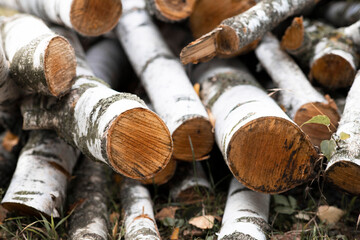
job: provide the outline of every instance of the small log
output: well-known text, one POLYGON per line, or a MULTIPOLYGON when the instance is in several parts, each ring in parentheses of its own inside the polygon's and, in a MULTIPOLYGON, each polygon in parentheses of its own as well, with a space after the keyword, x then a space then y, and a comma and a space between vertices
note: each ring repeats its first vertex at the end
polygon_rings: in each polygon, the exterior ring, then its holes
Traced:
POLYGON ((166 183, 171 180, 175 173, 177 168, 177 162, 176 160, 172 158, 165 168, 158 173, 152 178, 143 180, 141 180, 141 183, 145 184, 149 184, 162 185, 166 183))
POLYGON ((15 1, 11 0, 0 0, 0 5, 15 9, 21 12, 25 12, 31 14, 48 21, 71 28, 83 35, 90 36, 97 36, 106 33, 116 26, 122 10, 121 0, 40 0, 36 1, 20 0, 15 1))
POLYGON ((172 149, 172 142, 170 134, 165 124, 156 114, 149 110, 141 99, 134 95, 126 93, 120 93, 111 89, 101 80, 96 78, 87 65, 83 51, 76 35, 63 30, 62 34, 66 35, 76 50, 78 59, 77 77, 70 93, 57 102, 53 98, 37 97, 30 98, 24 102, 21 108, 24 119, 23 129, 55 129, 66 141, 75 146, 91 159, 101 161, 109 165, 117 172, 131 178, 140 179, 150 178, 166 166, 171 157, 172 149))
POLYGON ((314 173, 313 170, 317 155, 316 151, 309 138, 283 111, 267 94, 259 85, 254 78, 242 64, 235 61, 215 60, 210 63, 200 65, 194 72, 194 79, 199 82, 201 86, 200 95, 204 104, 211 112, 215 121, 215 139, 230 170, 238 181, 253 190, 266 193, 277 193, 286 191, 310 179, 314 173))
POLYGON ((360 2, 352 1, 331 1, 320 7, 316 13, 323 18, 328 22, 335 26, 340 27, 351 25, 360 19, 360 2))
POLYGON ((125 240, 160 240, 161 238, 155 221, 153 209, 153 205, 150 194, 146 188, 137 181, 128 179, 124 179, 123 183, 122 183, 120 192, 121 198, 122 207, 124 211, 125 233, 125 240))
POLYGON ((325 172, 326 180, 332 183, 342 189, 348 192, 356 195, 360 195, 360 157, 359 152, 360 136, 359 132, 360 126, 359 120, 360 112, 360 95, 359 91, 360 87, 360 71, 358 71, 353 84, 346 99, 346 103, 337 131, 333 136, 336 141, 338 146, 336 150, 329 160, 325 172), (342 133, 350 134, 348 138, 341 137, 342 133))
POLYGON ((193 161, 193 151, 196 160, 208 154, 211 150, 214 142, 213 137, 212 128, 206 111, 199 98, 193 88, 181 64, 170 51, 161 36, 145 9, 145 0, 123 0, 124 14, 120 21, 116 30, 119 38, 126 52, 150 99, 154 108, 168 126, 174 142, 174 158, 189 161, 193 161))
POLYGON ((326 126, 315 124, 308 124, 303 126, 302 129, 311 139, 312 143, 317 146, 320 146, 321 141, 330 139, 332 132, 335 132, 340 118, 335 102, 328 97, 327 99, 313 88, 302 71, 298 66, 280 47, 279 41, 273 36, 269 34, 264 37, 262 42, 255 51, 257 57, 268 73, 279 88, 281 89, 279 101, 287 110, 288 115, 300 126, 313 117, 319 115, 325 115, 329 117, 331 122, 330 128, 331 133, 326 126))
POLYGON ((11 149, 7 149, 3 146, 3 142, 5 135, 6 134, 2 134, 0 138, 2 143, 0 146, 0 188, 3 188, 7 186, 15 169, 17 161, 17 157, 12 151, 8 151, 11 149))
POLYGON ((54 132, 46 131, 34 131, 30 133, 29 140, 23 149, 18 160, 17 166, 9 187, 2 201, 3 207, 10 211, 17 211, 24 214, 33 215, 37 215, 42 214, 46 216, 60 217, 61 210, 65 201, 67 182, 72 173, 73 168, 80 153, 58 137, 54 132))
POLYGON ((83 240, 87 239, 94 240, 108 240, 108 219, 106 187, 106 175, 103 163, 91 161, 84 156, 79 164, 75 173, 75 179, 70 196, 72 205, 71 206, 75 208, 69 220, 69 235, 71 240, 83 240))
POLYGON ((298 13, 310 5, 316 4, 317 0, 305 0, 301 1, 295 0, 262 0, 253 7, 246 11, 236 16, 224 20, 218 27, 194 41, 184 48, 180 55, 181 60, 184 64, 193 63, 197 63, 201 61, 207 61, 218 55, 231 55, 235 52, 256 40, 261 38, 267 32, 278 25, 281 21, 294 14, 298 13))
POLYGON ((246 188, 233 177, 230 186, 224 213, 222 220, 222 224, 218 238, 220 240, 249 239, 266 240, 267 236, 266 232, 269 230, 269 226, 267 222, 269 214, 270 200, 270 195, 254 192, 246 188))
POLYGON ((193 10, 197 0, 147 0, 146 2, 147 8, 149 12, 151 15, 155 15, 157 19, 167 22, 174 22, 183 20, 189 17, 193 10))

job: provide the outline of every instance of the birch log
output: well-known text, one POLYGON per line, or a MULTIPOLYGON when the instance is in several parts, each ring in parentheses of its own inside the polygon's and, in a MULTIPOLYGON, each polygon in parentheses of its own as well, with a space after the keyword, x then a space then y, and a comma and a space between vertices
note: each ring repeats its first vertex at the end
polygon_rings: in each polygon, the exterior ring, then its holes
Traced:
POLYGON ((303 131, 310 137, 313 144, 317 146, 320 146, 321 141, 330 139, 332 132, 335 132, 340 118, 335 102, 328 97, 327 99, 313 88, 302 71, 298 66, 280 47, 279 41, 273 36, 269 34, 264 37, 262 42, 255 51, 257 57, 268 73, 279 88, 281 89, 279 101, 287 110, 288 115, 294 120, 296 124, 300 126, 305 122, 318 115, 325 115, 329 117, 331 122, 330 128, 331 133, 326 126, 315 124, 307 124, 302 127, 303 131))
POLYGON ((33 97, 24 102, 22 106, 22 113, 24 118, 23 129, 54 129, 67 141, 81 150, 89 159, 102 161, 110 166, 117 172, 131 178, 140 179, 150 178, 166 166, 170 159, 172 151, 172 142, 170 134, 165 124, 156 114, 149 110, 141 99, 134 95, 126 93, 120 93, 111 89, 102 81, 96 78, 87 65, 83 51, 79 42, 75 35, 70 32, 62 31, 75 48, 78 60, 77 77, 70 93, 57 102, 53 98, 33 97))
POLYGON ((193 10, 197 0, 147 0, 146 2, 148 11, 151 15, 155 15, 158 19, 167 22, 171 22, 180 21, 185 19, 189 17, 193 10))
POLYGON ((222 220, 222 224, 218 238, 220 240, 248 239, 265 240, 267 239, 267 230, 269 230, 269 226, 267 222, 269 214, 270 200, 270 195, 254 192, 246 188, 242 185, 233 177, 230 186, 224 213, 222 220))
POLYGON ((0 188, 3 188, 7 186, 15 169, 16 165, 17 159, 16 155, 11 151, 10 151, 3 146, 3 142, 5 134, 1 134, 1 140, 2 144, 0 146, 0 188))
POLYGON ((331 1, 317 10, 318 14, 322 17, 326 19, 326 21, 337 27, 347 26, 354 23, 360 19, 360 2, 354 1, 331 1))
POLYGON ((114 28, 121 14, 122 7, 120 0, 38 0, 34 1, 22 0, 0 0, 0 5, 8 7, 37 16, 47 21, 71 28, 84 35, 91 36, 97 36, 107 32, 114 28))
POLYGON ((65 200, 65 196, 68 178, 71 176, 73 168, 80 153, 58 137, 54 132, 46 131, 35 131, 30 134, 29 140, 22 151, 18 160, 17 166, 9 187, 2 201, 2 205, 9 211, 18 211, 25 214, 34 215, 42 214, 48 216, 59 217, 65 200))
POLYGON ((173 158, 172 158, 163 170, 162 170, 158 173, 152 178, 144 180, 141 180, 141 183, 145 184, 149 184, 162 185, 168 182, 174 175, 176 171, 177 167, 177 161, 173 158))
POLYGON ((254 78, 240 62, 233 61, 233 63, 219 60, 199 66, 194 73, 194 79, 199 82, 201 86, 200 95, 205 106, 211 111, 215 121, 215 139, 230 170, 238 181, 253 190, 268 193, 277 193, 286 191, 312 178, 314 164, 317 158, 317 154, 310 140, 306 135, 261 88, 254 78))
POLYGON ((66 39, 53 33, 41 20, 29 15, 18 14, 11 17, 1 19, 1 31, 2 41, 6 57, 10 63, 10 72, 11 76, 21 88, 32 92, 59 97, 63 95, 69 91, 76 73, 76 61, 74 51, 66 39))
POLYGON ((180 55, 181 60, 183 64, 194 63, 201 61, 208 61, 218 54, 223 55, 231 55, 243 47, 260 38, 268 31, 277 26, 281 21, 294 14, 298 13, 305 8, 316 3, 318 0, 263 0, 248 10, 236 16, 227 19, 220 23, 218 27, 194 41, 184 48, 180 55))
POLYGON ((133 180, 125 179, 121 186, 121 191, 120 189, 122 207, 124 211, 125 233, 125 240, 159 240, 161 239, 156 223, 154 216, 153 208, 150 194, 146 188, 138 182, 133 180))
POLYGON ((75 240, 108 240, 108 219, 106 187, 106 177, 104 165, 98 162, 93 162, 85 157, 84 156, 75 173, 75 177, 74 184, 72 188, 72 195, 69 196, 72 198, 72 206, 75 206, 75 210, 70 217, 69 222, 69 231, 70 239, 75 240))
POLYGON ((193 88, 182 66, 179 62, 172 54, 166 45, 145 9, 145 0, 123 0, 124 14, 120 20, 117 29, 118 36, 137 74, 141 80, 144 87, 156 111, 168 126, 174 142, 174 158, 189 161, 193 161, 193 153, 189 139, 190 137, 193 147, 195 159, 199 159, 209 153, 213 145, 213 135, 207 113, 199 98, 193 88))
POLYGON ((337 131, 333 136, 336 140, 338 146, 336 150, 329 160, 325 173, 326 179, 342 189, 353 194, 360 195, 360 121, 359 123, 360 109, 359 103, 360 99, 360 95, 359 91, 360 87, 360 71, 358 71, 353 84, 347 96, 344 111, 339 124, 337 131), (341 137, 344 133, 349 135, 349 137, 341 137))

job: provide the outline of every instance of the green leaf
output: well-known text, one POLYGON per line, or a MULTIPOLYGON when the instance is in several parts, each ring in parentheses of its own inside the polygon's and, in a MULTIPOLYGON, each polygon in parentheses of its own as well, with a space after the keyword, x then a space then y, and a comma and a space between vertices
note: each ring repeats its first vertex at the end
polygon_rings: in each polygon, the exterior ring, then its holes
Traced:
POLYGON ((290 204, 290 205, 292 209, 296 209, 297 207, 297 201, 294 197, 290 196, 288 196, 288 197, 290 204))
POLYGON ((303 123, 300 127, 304 126, 304 125, 312 123, 319 124, 323 125, 327 127, 329 131, 331 131, 329 127, 330 127, 331 122, 329 118, 325 115, 318 115, 311 118, 311 119, 303 123))
POLYGON ((346 132, 341 132, 340 134, 340 138, 341 140, 345 140, 349 138, 350 138, 350 134, 344 133, 346 132))
POLYGON ((274 201, 276 205, 280 205, 288 207, 290 207, 290 204, 288 200, 285 196, 281 195, 274 195, 273 198, 274 196, 274 201))
POLYGON ((332 139, 330 140, 323 140, 320 145, 321 153, 329 160, 332 155, 333 155, 336 150, 336 142, 332 139))
POLYGON ((167 226, 174 227, 175 225, 175 219, 167 217, 163 219, 162 222, 163 225, 169 227, 167 226))
POLYGON ((273 209, 278 213, 290 215, 294 213, 296 211, 290 207, 282 206, 278 206, 273 209))

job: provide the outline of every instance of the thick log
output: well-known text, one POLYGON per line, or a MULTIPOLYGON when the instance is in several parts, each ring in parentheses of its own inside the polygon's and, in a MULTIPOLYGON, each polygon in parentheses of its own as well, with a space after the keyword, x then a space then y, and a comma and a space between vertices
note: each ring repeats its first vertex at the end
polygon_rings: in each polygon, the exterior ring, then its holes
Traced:
POLYGON ((145 9, 145 0, 123 0, 124 10, 124 14, 121 18, 118 26, 116 30, 119 38, 126 52, 150 99, 156 112, 160 115, 167 125, 173 138, 174 144, 174 158, 184 160, 193 161, 193 151, 196 160, 208 154, 212 148, 213 144, 213 135, 207 113, 199 98, 193 88, 180 62, 175 58, 166 45, 159 32, 145 9))
POLYGON ((146 2, 148 11, 151 15, 155 15, 157 19, 167 22, 171 22, 180 21, 185 19, 189 17, 193 10, 197 0, 147 0, 146 2))
POLYGON ((120 0, 38 0, 36 1, 20 0, 15 1, 11 0, 0 0, 0 5, 12 8, 22 12, 25 12, 31 14, 48 21, 71 28, 83 35, 90 36, 97 36, 107 32, 114 28, 121 14, 122 6, 120 0))
POLYGON ((123 183, 122 183, 120 192, 121 198, 122 207, 124 211, 125 233, 125 240, 160 240, 161 238, 155 221, 153 209, 153 205, 150 194, 146 188, 137 181, 128 179, 124 179, 123 183))
POLYGON ((280 47, 279 41, 273 36, 269 34, 263 38, 262 42, 255 51, 257 57, 262 65, 278 87, 281 88, 279 101, 287 110, 288 115, 294 120, 296 124, 300 126, 313 117, 319 115, 325 115, 329 117, 331 122, 330 128, 331 133, 326 126, 315 124, 307 124, 302 127, 302 130, 310 137, 313 144, 317 146, 320 146, 321 141, 330 139, 332 132, 335 132, 340 118, 335 102, 331 98, 326 98, 313 88, 302 71, 292 58, 283 51, 280 47))
POLYGON ((337 147, 336 150, 329 160, 325 172, 326 180, 334 184, 340 188, 355 195, 360 195, 360 158, 359 151, 360 135, 359 131, 360 127, 359 119, 360 113, 360 108, 359 103, 360 99, 360 95, 359 91, 360 87, 360 71, 358 71, 353 84, 346 99, 346 103, 337 131, 333 136, 337 143, 337 147), (350 134, 348 138, 341 137, 342 133, 350 134))
POLYGON ((292 15, 298 13, 305 8, 316 3, 318 0, 263 0, 248 10, 236 16, 227 19, 220 23, 218 27, 194 41, 184 48, 180 55, 181 60, 183 64, 194 63, 201 61, 207 61, 218 55, 231 55, 235 52, 256 40, 262 38, 263 35, 270 30, 275 27, 283 20, 292 15))
POLYGON ((80 153, 58 137, 54 132, 46 131, 32 131, 28 141, 24 147, 19 157, 16 169, 6 193, 2 201, 2 205, 9 211, 17 211, 24 214, 35 215, 43 214, 47 216, 60 217, 61 211, 63 207, 68 179, 71 176, 73 168, 80 153))
POLYGON ((267 236, 266 232, 269 230, 269 226, 267 222, 269 214, 270 200, 270 195, 254 192, 246 188, 233 177, 230 186, 224 213, 222 220, 222 224, 218 238, 220 240, 249 239, 266 240, 267 236))
POLYGON ((103 163, 95 162, 83 157, 81 161, 77 167, 77 171, 75 173, 75 177, 70 196, 72 205, 75 208, 69 220, 69 239, 76 240, 108 240, 108 216, 107 205, 106 182, 106 174, 103 163))
POLYGON ((286 191, 312 178, 314 165, 317 158, 317 154, 309 138, 283 111, 267 94, 259 85, 254 78, 240 62, 220 60, 209 63, 201 65, 194 71, 194 80, 198 81, 201 86, 200 95, 205 106, 211 111, 215 121, 215 139, 229 168, 237 180, 252 190, 268 193, 277 193, 286 191))
POLYGON ((360 2, 352 1, 331 1, 326 4, 318 9, 317 9, 316 13, 323 18, 328 22, 335 26, 340 27, 351 25, 360 19, 360 2))
POLYGON ((17 158, 15 154, 11 151, 10 151, 3 146, 3 142, 5 134, 5 133, 0 136, 2 144, 0 146, 0 188, 3 188, 7 186, 15 169, 17 161, 17 158))
POLYGON ((173 158, 172 158, 165 168, 158 173, 152 178, 144 180, 141 180, 141 183, 146 184, 150 184, 161 185, 165 184, 171 180, 175 173, 177 168, 177 161, 173 158))
POLYGON ((70 93, 57 102, 53 98, 36 97, 30 98, 22 104, 22 113, 24 118, 23 129, 54 129, 67 141, 81 150, 89 159, 102 161, 110 166, 117 172, 131 178, 140 179, 150 178, 166 166, 170 159, 172 151, 172 142, 170 134, 165 124, 156 114, 149 110, 141 99, 134 95, 126 93, 120 93, 111 89, 101 80, 97 79, 86 64, 85 56, 76 36, 70 32, 62 31, 75 48, 78 59, 77 77, 70 93))

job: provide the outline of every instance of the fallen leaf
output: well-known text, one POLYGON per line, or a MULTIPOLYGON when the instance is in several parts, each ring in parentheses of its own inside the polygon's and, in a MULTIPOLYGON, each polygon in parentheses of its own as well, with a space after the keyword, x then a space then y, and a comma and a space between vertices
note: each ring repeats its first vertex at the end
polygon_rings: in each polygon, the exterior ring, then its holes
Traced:
POLYGON ((195 83, 193 87, 197 95, 200 96, 200 84, 199 83, 195 83))
POLYGON ((116 238, 118 231, 118 222, 117 220, 112 230, 112 235, 113 239, 117 239, 116 238))
POLYGON ((350 134, 344 133, 346 132, 341 132, 340 134, 340 138, 341 140, 345 140, 349 138, 350 138, 350 134))
POLYGON ((109 218, 111 223, 113 224, 117 222, 118 222, 118 220, 120 216, 120 214, 116 212, 114 212, 110 214, 109 218))
POLYGON ((0 205, 0 224, 2 224, 5 219, 7 214, 7 210, 0 205))
POLYGON ((180 207, 176 207, 170 206, 171 207, 166 207, 162 209, 155 215, 155 219, 162 221, 164 219, 168 217, 169 218, 175 219, 173 218, 175 218, 175 214, 176 212, 179 208, 180 207))
POLYGON ((210 215, 204 215, 206 216, 202 216, 191 218, 188 223, 198 228, 203 229, 212 229, 214 225, 214 223, 215 217, 210 215))
POLYGON ((19 141, 19 137, 13 134, 9 131, 7 131, 3 139, 2 145, 6 151, 10 152, 11 150, 12 152, 13 147, 17 145, 19 141))
POLYGON ((338 222, 345 213, 345 211, 333 206, 323 205, 318 208, 317 215, 320 220, 328 223, 329 224, 334 224, 338 222))
POLYGON ((178 240, 179 238, 179 234, 180 228, 179 227, 175 227, 171 235, 170 240, 178 240))
POLYGON ((295 218, 296 218, 300 220, 302 220, 309 221, 311 218, 309 215, 301 212, 297 214, 296 213, 295 218))

